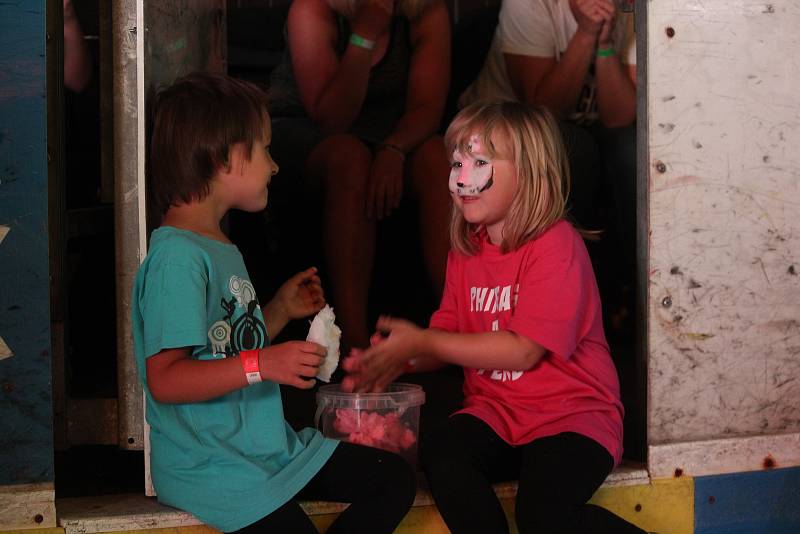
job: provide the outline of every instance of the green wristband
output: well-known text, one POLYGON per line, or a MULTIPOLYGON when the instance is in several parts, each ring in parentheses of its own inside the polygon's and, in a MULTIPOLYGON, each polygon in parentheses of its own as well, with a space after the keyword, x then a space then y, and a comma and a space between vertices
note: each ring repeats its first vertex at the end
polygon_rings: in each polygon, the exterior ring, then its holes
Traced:
POLYGON ((598 48, 596 54, 597 57, 609 57, 615 55, 615 51, 614 48, 598 48))
POLYGON ((361 36, 356 33, 351 33, 349 38, 349 42, 354 45, 363 48, 367 50, 372 50, 375 45, 375 41, 365 38, 361 36))

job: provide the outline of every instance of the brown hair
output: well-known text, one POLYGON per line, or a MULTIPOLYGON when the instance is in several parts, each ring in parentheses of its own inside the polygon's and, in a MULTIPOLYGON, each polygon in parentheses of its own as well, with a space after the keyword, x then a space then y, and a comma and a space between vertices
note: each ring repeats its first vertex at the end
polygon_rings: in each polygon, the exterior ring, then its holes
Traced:
MULTIPOLYGON (((468 106, 458 113, 448 128, 444 139, 449 153, 466 150, 472 136, 478 136, 490 156, 511 160, 518 177, 518 190, 507 214, 501 247, 503 253, 515 250, 526 242, 537 237, 554 223, 565 217, 565 204, 569 189, 569 167, 559 128, 554 116, 544 108, 510 101, 476 103, 468 106), (503 139, 505 147, 510 153, 499 153, 492 139, 503 139)), ((454 207, 451 214, 450 237, 452 247, 460 252, 471 255, 477 251, 476 234, 481 230, 480 226, 467 222, 459 211, 454 207)))
POLYGON ((267 111, 266 94, 254 84, 222 75, 198 72, 190 74, 177 80, 171 85, 158 91, 155 96, 153 127, 150 145, 150 162, 149 185, 150 199, 161 214, 178 202, 186 203, 202 200, 209 193, 210 183, 217 171, 228 164, 230 150, 236 143, 243 143, 246 148, 246 158, 250 157, 254 143, 262 138, 264 121, 267 111))

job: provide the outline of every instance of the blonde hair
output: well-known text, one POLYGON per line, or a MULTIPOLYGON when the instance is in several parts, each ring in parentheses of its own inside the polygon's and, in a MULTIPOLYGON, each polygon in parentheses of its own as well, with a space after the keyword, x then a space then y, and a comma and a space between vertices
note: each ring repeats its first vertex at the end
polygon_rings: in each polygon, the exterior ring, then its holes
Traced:
MULTIPOLYGON (((397 0, 397 13, 405 17, 410 20, 417 18, 434 0, 397 0)), ((360 6, 366 0, 328 0, 328 4, 333 10, 349 19, 354 18, 360 6)))
MULTIPOLYGON (((501 249, 503 253, 515 250, 526 242, 537 237, 552 225, 565 217, 565 207, 570 181, 568 163, 559 128, 554 116, 543 107, 532 107, 515 101, 477 103, 467 106, 455 116, 445 135, 445 142, 449 155, 456 151, 466 151, 471 137, 478 136, 490 156, 510 160, 514 165, 518 180, 517 191, 505 220, 501 249), (511 153, 500 153, 497 145, 511 153)), ((451 215, 450 235, 451 247, 470 256, 477 251, 477 234, 483 227, 466 221, 458 209, 453 207, 451 215)))

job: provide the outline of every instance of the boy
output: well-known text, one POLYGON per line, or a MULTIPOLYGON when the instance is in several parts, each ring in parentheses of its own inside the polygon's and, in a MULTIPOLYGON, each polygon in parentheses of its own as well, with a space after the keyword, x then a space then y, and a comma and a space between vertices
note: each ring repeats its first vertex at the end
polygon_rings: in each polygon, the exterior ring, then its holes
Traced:
POLYGON ((375 449, 329 440, 310 427, 296 433, 283 418, 279 384, 311 388, 326 348, 306 341, 292 341, 270 346, 270 342, 290 320, 312 315, 323 307, 325 298, 314 267, 291 277, 265 306, 260 307, 239 251, 222 232, 219 222, 230 208, 259 212, 266 207, 268 185, 279 169, 269 154, 271 131, 264 94, 253 85, 224 76, 198 73, 182 78, 157 95, 151 149, 151 191, 164 220, 152 234, 149 253, 138 272, 131 301, 136 361, 146 396, 146 416, 151 428, 151 473, 160 502, 186 510, 222 532, 317 532, 297 502, 298 497, 352 502, 327 532, 392 532, 412 504, 416 488, 413 470, 398 456, 375 449))

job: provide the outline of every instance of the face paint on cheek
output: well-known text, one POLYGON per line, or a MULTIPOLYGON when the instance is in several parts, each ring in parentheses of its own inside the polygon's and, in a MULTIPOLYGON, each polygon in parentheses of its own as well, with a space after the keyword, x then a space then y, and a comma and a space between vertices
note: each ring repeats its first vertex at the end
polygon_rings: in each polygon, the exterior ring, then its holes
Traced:
POLYGON ((493 183, 493 167, 487 156, 483 155, 482 144, 478 136, 472 136, 467 146, 467 154, 454 151, 452 161, 462 164, 460 166, 454 165, 451 169, 449 183, 449 189, 453 194, 461 196, 476 196, 490 188, 493 183))
POLYGON ((481 187, 479 192, 483 192, 491 188, 493 184, 493 169, 492 167, 491 172, 489 178, 483 186, 481 187))
POLYGON ((476 196, 491 187, 493 183, 493 169, 492 165, 488 163, 478 166, 471 160, 467 160, 462 167, 453 167, 450 174, 449 187, 451 192, 460 196, 476 196))
MULTIPOLYGON (((458 193, 458 188, 459 178, 463 168, 454 164, 451 167, 448 185, 449 189, 452 194, 457 195, 458 193)), ((453 152, 453 162, 460 163, 460 160, 457 152, 453 152)))

